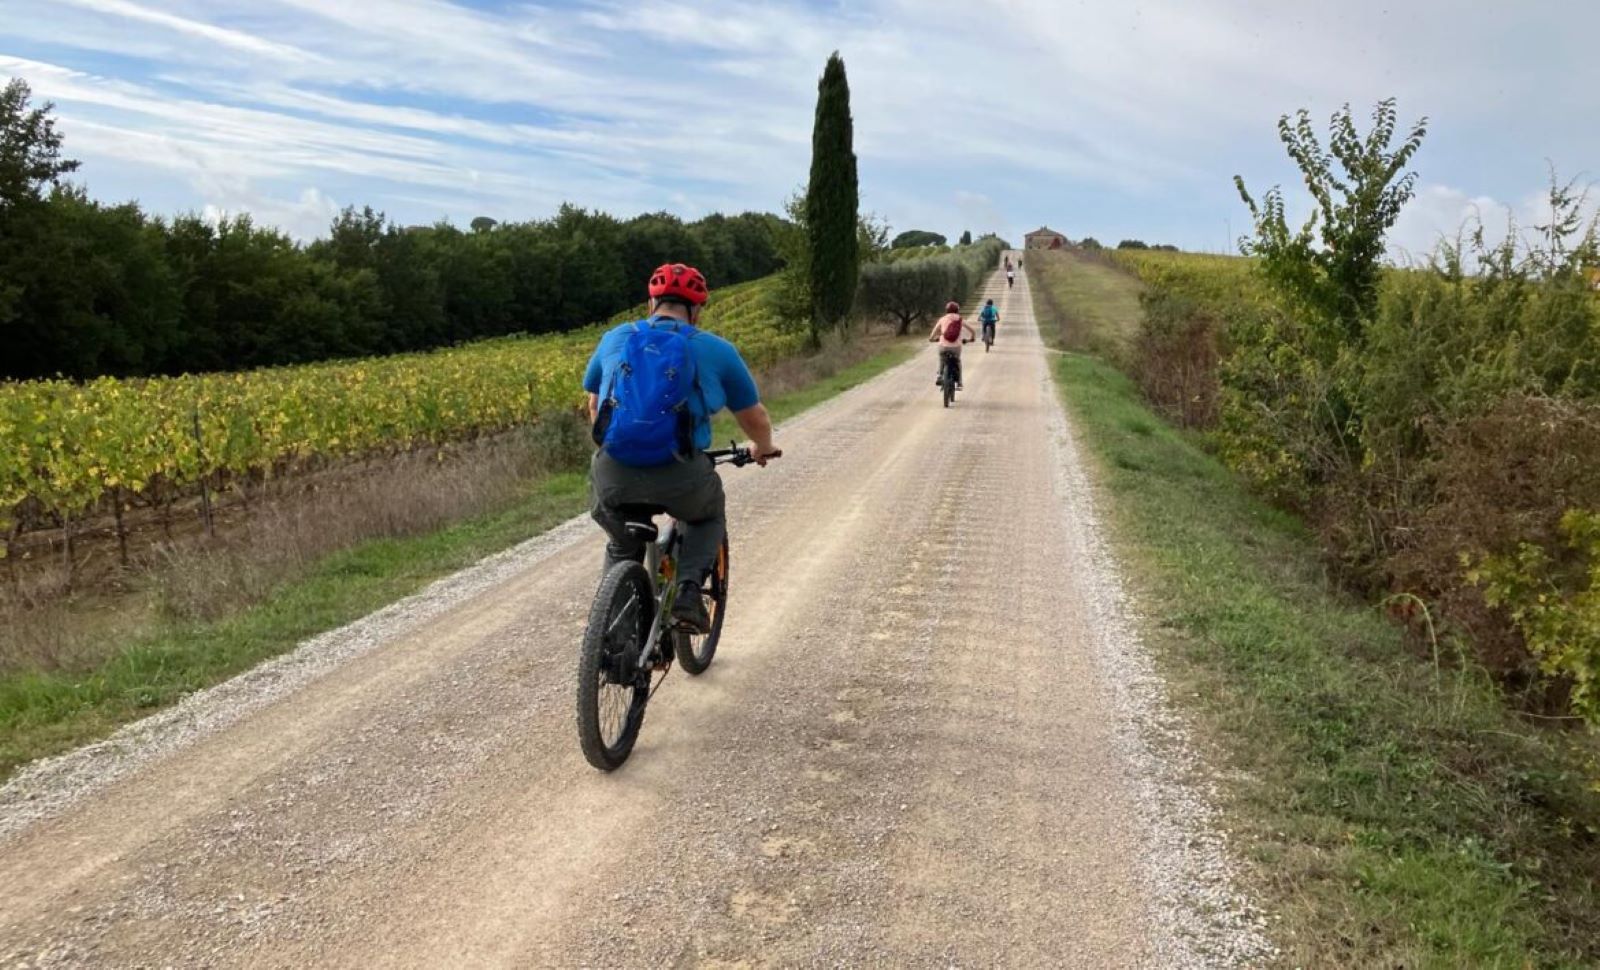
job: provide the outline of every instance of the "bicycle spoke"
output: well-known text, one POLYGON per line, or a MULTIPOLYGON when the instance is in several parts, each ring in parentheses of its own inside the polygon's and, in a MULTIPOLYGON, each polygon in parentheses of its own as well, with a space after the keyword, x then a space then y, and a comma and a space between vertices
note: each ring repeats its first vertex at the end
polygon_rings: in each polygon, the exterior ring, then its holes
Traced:
POLYGON ((632 617, 638 604, 638 595, 631 595, 621 608, 616 612, 615 617, 607 627, 606 635, 609 640, 616 632, 619 623, 632 617))

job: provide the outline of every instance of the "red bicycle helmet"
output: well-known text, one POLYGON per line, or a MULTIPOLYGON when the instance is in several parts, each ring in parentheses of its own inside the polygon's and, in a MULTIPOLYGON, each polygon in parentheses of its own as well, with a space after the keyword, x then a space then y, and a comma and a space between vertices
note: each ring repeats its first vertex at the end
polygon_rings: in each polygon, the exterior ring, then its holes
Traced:
POLYGON ((946 306, 946 312, 953 313, 960 313, 960 305, 954 301, 949 301, 946 306))
POLYGON ((681 262, 659 266, 651 275, 648 285, 648 294, 653 300, 667 297, 680 299, 696 306, 705 304, 710 294, 704 275, 698 270, 681 262))

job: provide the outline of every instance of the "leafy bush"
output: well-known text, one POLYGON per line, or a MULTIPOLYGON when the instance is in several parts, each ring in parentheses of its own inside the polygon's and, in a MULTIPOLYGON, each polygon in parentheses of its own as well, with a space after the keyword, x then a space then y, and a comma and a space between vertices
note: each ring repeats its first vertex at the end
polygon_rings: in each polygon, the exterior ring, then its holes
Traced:
POLYGON ((1505 609, 1544 671, 1570 682, 1572 711, 1600 723, 1600 513, 1574 510, 1562 517, 1561 530, 1570 554, 1558 558, 1538 544, 1521 543, 1514 554, 1489 557, 1467 573, 1468 580, 1483 587, 1487 603, 1505 609))
POLYGON ((1281 296, 1295 303, 1297 311, 1337 325, 1343 342, 1359 342, 1363 325, 1374 316, 1386 234, 1413 193, 1417 173, 1405 171, 1425 136, 1427 119, 1418 120, 1393 149, 1399 119, 1394 99, 1386 99, 1374 107, 1370 131, 1359 133, 1348 104, 1331 116, 1327 149, 1322 146, 1306 110, 1299 111, 1292 123, 1287 114, 1278 121, 1279 138, 1298 167, 1315 206, 1305 225, 1294 231, 1287 224, 1283 194, 1277 186, 1269 190, 1258 205, 1237 175, 1235 187, 1252 214, 1255 236, 1244 243, 1245 254, 1260 257, 1262 272, 1281 296))
POLYGON ((1589 457, 1600 452, 1600 404, 1545 396, 1513 394, 1487 405, 1481 413, 1442 425, 1433 423, 1420 457, 1385 475, 1368 475, 1370 493, 1385 500, 1364 503, 1380 510, 1367 515, 1397 547, 1383 563, 1392 585, 1427 596, 1477 659, 1536 706, 1559 709, 1563 691, 1561 683, 1541 678, 1536 661, 1509 611, 1511 598, 1490 602, 1468 568, 1519 556, 1524 547, 1537 549, 1552 560, 1571 561, 1563 520, 1573 507, 1600 509, 1600 465, 1589 457))
POLYGON ((1217 398, 1217 372, 1218 352, 1216 327, 1211 318, 1202 313, 1191 298, 1171 290, 1152 290, 1140 297, 1145 314, 1134 346, 1135 375, 1145 396, 1171 418, 1184 427, 1207 427, 1214 421, 1217 398))
POLYGON ((1590 700, 1593 659, 1590 550, 1574 526, 1600 510, 1600 301, 1590 289, 1589 274, 1600 262, 1595 225, 1583 221, 1583 198, 1569 186, 1551 183, 1551 221, 1529 236, 1510 226, 1504 242, 1490 243, 1481 228, 1440 250, 1425 267, 1381 271, 1370 315, 1339 321, 1336 308, 1356 305, 1355 294, 1331 299, 1330 278, 1320 265, 1308 269, 1316 299, 1284 289, 1285 264, 1270 272, 1266 260, 1123 251, 1114 260, 1141 276, 1149 289, 1137 373, 1150 395, 1173 412, 1179 393, 1151 375, 1168 374, 1203 321, 1218 321, 1217 406, 1208 437, 1228 464, 1275 501, 1307 514, 1320 531, 1342 578, 1374 596, 1401 591, 1427 600, 1436 632, 1535 708, 1600 713, 1590 700))
MULTIPOLYGON (((855 309, 865 320, 888 319, 895 323, 897 334, 907 334, 915 323, 930 322, 940 314, 945 303, 952 300, 963 303, 999 258, 1004 244, 1000 240, 989 237, 972 246, 946 250, 926 250, 922 256, 910 255, 863 266, 855 309)), ((908 250, 902 252, 914 254, 920 251, 908 250)))

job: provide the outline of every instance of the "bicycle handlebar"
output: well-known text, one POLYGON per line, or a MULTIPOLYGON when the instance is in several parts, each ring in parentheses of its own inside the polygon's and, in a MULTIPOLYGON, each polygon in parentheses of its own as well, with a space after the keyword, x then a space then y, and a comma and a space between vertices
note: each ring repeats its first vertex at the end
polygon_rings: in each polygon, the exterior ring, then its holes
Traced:
MULTIPOLYGON (((705 452, 715 465, 730 464, 737 468, 757 461, 750 449, 739 447, 735 444, 730 442, 730 448, 705 452)), ((763 460, 769 460, 781 457, 782 453, 781 449, 767 454, 763 460)))

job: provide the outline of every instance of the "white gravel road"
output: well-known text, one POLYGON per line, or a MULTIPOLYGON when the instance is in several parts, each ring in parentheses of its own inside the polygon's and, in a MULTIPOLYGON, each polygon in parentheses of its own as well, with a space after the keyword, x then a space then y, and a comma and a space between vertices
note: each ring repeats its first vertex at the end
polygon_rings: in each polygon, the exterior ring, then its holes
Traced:
POLYGON ((85 750, 32 767, 0 790, 0 966, 556 966, 560 967, 949 966, 1085 967, 1254 965, 1270 957, 1253 908, 1233 888, 1226 844, 1213 826, 1206 781, 1139 645, 1074 436, 1051 385, 1022 276, 1014 290, 990 281, 1004 320, 993 353, 967 351, 966 391, 949 411, 940 407, 930 352, 784 426, 781 463, 729 473, 733 594, 714 668, 699 680, 673 673, 654 700, 633 760, 611 776, 591 771, 578 752, 572 714, 576 650, 601 554, 597 529, 577 520, 85 750))

